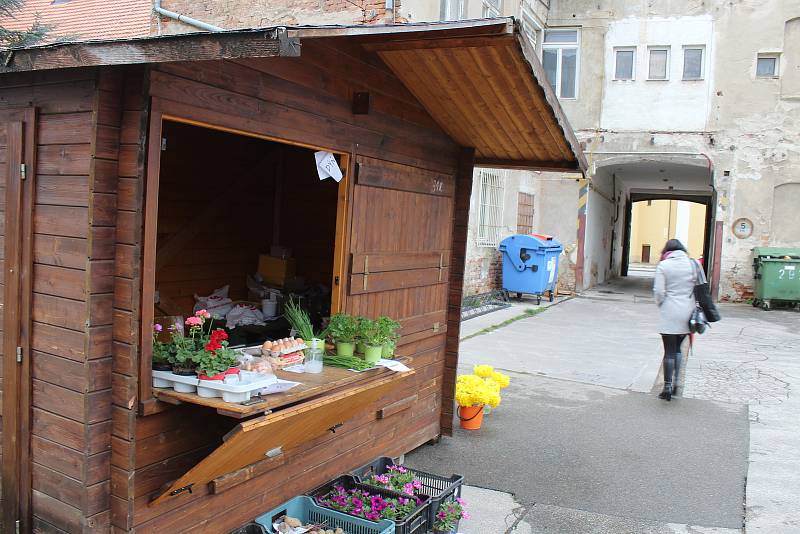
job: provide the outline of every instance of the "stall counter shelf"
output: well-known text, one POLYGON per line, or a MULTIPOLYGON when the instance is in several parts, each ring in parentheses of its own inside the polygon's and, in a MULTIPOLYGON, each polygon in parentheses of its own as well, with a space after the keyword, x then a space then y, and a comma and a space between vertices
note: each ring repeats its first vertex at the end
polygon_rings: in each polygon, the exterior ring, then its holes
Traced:
POLYGON ((275 373, 278 378, 302 383, 286 392, 272 394, 261 397, 254 397, 247 403, 229 403, 218 397, 212 398, 201 397, 194 393, 179 393, 170 388, 153 388, 153 394, 158 400, 171 404, 191 403, 215 409, 219 414, 240 419, 269 412, 281 407, 337 391, 360 382, 366 382, 386 376, 395 372, 382 367, 361 372, 355 372, 338 367, 324 366, 322 373, 315 374, 309 373, 300 374, 279 370, 275 373))

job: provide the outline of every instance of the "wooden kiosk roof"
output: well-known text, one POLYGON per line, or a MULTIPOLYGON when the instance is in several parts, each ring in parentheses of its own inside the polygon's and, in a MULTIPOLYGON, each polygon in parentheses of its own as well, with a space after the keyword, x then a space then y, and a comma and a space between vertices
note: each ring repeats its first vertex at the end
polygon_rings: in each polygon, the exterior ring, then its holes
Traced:
POLYGON ((107 40, 54 44, 3 52, 0 73, 45 70, 92 66, 212 60, 255 57, 300 56, 304 40, 327 38, 342 39, 377 54, 414 95, 444 131, 460 145, 475 148, 476 166, 581 171, 587 168, 586 160, 549 84, 535 51, 531 49, 513 17, 453 22, 372 26, 311 26, 267 28, 118 40, 107 40))

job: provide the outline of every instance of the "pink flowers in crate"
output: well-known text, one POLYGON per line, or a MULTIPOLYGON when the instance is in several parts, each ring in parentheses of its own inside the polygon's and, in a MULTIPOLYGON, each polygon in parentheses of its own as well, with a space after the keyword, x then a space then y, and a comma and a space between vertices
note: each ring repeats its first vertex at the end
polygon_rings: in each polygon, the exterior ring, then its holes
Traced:
POLYGON ((321 506, 336 510, 372 521, 377 521, 381 519, 401 520, 413 512, 422 502, 418 497, 411 498, 399 497, 400 498, 386 497, 357 489, 347 489, 341 485, 335 485, 332 491, 318 500, 321 506))
POLYGON ((436 531, 449 532, 453 531, 457 528, 458 522, 462 519, 470 519, 469 513, 464 509, 466 502, 460 498, 442 503, 437 512, 433 527, 436 531))
POLYGON ((386 468, 388 472, 378 475, 372 474, 362 482, 372 486, 400 492, 409 495, 413 495, 422 488, 422 484, 412 471, 402 466, 396 465, 391 465, 386 468))

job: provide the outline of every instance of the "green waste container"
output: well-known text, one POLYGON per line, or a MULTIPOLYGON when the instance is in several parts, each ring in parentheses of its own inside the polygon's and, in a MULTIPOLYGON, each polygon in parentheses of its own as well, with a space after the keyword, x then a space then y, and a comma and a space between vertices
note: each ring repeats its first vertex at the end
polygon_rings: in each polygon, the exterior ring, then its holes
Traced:
POLYGON ((753 263, 755 282, 755 298, 753 302, 753 306, 761 306, 764 310, 772 308, 774 304, 779 303, 800 304, 800 248, 757 247, 753 249, 753 263))

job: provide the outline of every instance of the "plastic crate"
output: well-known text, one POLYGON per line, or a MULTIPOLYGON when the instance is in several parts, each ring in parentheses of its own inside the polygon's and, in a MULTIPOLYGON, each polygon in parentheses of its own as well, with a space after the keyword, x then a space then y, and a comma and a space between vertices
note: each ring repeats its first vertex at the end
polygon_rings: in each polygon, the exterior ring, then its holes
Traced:
POLYGON ((273 525, 274 521, 282 516, 287 515, 298 519, 306 524, 313 523, 324 523, 327 529, 333 529, 340 528, 348 534, 392 534, 395 529, 394 522, 387 520, 382 520, 378 522, 374 522, 352 516, 330 509, 318 506, 311 497, 299 496, 288 501, 268 512, 259 516, 255 519, 256 523, 264 527, 268 534, 276 534, 273 525))
POLYGON ((245 525, 236 530, 229 533, 230 534, 266 534, 266 530, 258 523, 253 522, 245 525))
MULTIPOLYGON (((374 495, 379 495, 386 498, 390 498, 409 497, 398 492, 366 485, 361 483, 353 475, 342 475, 337 478, 324 484, 308 494, 317 501, 330 492, 335 485, 340 485, 347 489, 358 489, 368 491, 374 495)), ((395 534, 424 534, 428 531, 429 525, 429 515, 430 497, 423 495, 416 495, 422 500, 422 504, 412 513, 404 519, 397 521, 393 521, 395 526, 394 531, 395 534)))
MULTIPOLYGON (((421 493, 430 496, 429 521, 431 528, 435 521, 435 516, 442 502, 461 496, 461 490, 464 480, 464 476, 454 474, 450 478, 409 468, 422 483, 421 493)), ((391 457, 379 457, 371 462, 351 472, 352 475, 356 477, 357 481, 362 482, 371 475, 379 475, 387 473, 390 465, 397 465, 391 457)))

